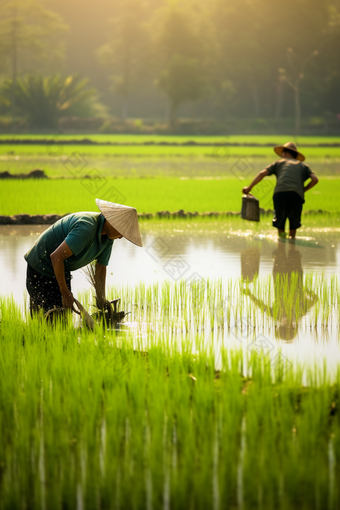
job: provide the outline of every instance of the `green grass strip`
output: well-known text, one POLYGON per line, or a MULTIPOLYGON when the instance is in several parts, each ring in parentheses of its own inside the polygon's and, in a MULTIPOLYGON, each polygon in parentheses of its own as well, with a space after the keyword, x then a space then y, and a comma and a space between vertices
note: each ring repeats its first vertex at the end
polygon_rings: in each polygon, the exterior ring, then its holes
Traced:
MULTIPOLYGON (((271 157, 277 159, 272 147, 248 147, 244 146, 234 147, 222 147, 180 146, 152 146, 154 145, 126 146, 64 145, 66 146, 59 146, 58 157, 64 154, 71 155, 74 151, 84 155, 120 157, 157 157, 161 156, 166 157, 203 157, 226 160, 228 155, 232 158, 250 158, 254 157, 265 158, 271 157)), ((56 146, 46 145, 5 145, 0 145, 0 156, 13 155, 18 157, 36 154, 49 156, 51 154, 56 154, 57 150, 56 146)), ((305 155, 307 159, 334 158, 340 158, 340 147, 304 147, 300 144, 299 148, 305 155)))
MULTIPOLYGON (((247 182, 241 182, 236 179, 212 180, 183 180, 171 179, 108 179, 103 182, 99 180, 74 180, 70 179, 60 180, 29 181, 19 180, 11 181, 7 180, 1 181, 0 215, 12 215, 21 213, 36 214, 44 214, 51 213, 62 214, 70 212, 96 210, 94 199, 99 198, 120 202, 136 207, 139 212, 175 211, 181 209, 194 212, 221 211, 241 211, 242 187, 247 182)), ((306 194, 306 202, 303 210, 324 210, 332 212, 340 211, 340 179, 334 178, 324 178, 319 181, 318 185, 306 194)), ((260 196, 260 207, 272 208, 271 194, 275 184, 275 177, 268 178, 269 191, 254 188, 254 194, 260 196), (262 200, 261 193, 265 195, 262 200)))

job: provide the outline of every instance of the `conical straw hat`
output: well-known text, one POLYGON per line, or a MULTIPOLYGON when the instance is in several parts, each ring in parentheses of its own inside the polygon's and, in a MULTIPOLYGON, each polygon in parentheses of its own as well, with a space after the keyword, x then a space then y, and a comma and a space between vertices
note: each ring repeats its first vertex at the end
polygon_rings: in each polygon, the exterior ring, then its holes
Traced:
POLYGON ((110 202, 99 199, 95 199, 96 203, 99 209, 105 218, 110 224, 113 227, 125 238, 134 244, 141 247, 143 246, 139 229, 137 211, 136 209, 132 207, 110 202))

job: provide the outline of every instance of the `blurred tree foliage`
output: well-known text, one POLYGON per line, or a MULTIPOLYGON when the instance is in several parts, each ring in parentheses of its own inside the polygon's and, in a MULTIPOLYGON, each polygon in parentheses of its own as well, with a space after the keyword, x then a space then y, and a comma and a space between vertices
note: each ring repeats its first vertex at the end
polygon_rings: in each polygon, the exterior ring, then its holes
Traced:
POLYGON ((160 11, 157 22, 160 30, 155 32, 154 44, 157 49, 156 59, 161 70, 155 84, 168 96, 170 104, 170 122, 175 122, 177 109, 185 101, 195 102, 201 99, 211 91, 213 64, 216 55, 214 51, 216 47, 214 38, 211 34, 212 28, 209 22, 209 18, 202 14, 202 10, 194 9, 192 4, 169 3, 168 8, 160 11))
POLYGON ((206 91, 209 90, 209 85, 204 75, 201 71, 199 60, 187 58, 180 55, 174 55, 171 60, 167 69, 162 72, 158 80, 158 87, 165 92, 169 98, 170 102, 170 123, 175 122, 177 110, 180 104, 188 100, 196 101, 203 97, 206 91))
MULTIPOLYGON (((208 111, 211 117, 221 118, 225 116, 277 118, 296 115, 296 126, 299 130, 301 114, 310 115, 335 116, 340 110, 340 61, 338 56, 340 48, 340 3, 336 0, 248 0, 211 0, 208 5, 204 0, 165 1, 145 3, 141 0, 128 0, 125 5, 125 15, 117 14, 113 22, 116 26, 114 42, 108 43, 111 52, 110 71, 122 68, 123 59, 129 72, 129 89, 134 88, 134 96, 143 95, 147 87, 151 95, 155 84, 170 99, 170 115, 173 119, 179 105, 188 101, 200 101, 199 111, 208 111), (140 73, 131 73, 132 67, 138 65, 140 73), (124 41, 121 33, 129 34, 124 41)), ((127 80, 122 78, 121 85, 127 95, 127 80)))
MULTIPOLYGON (((65 116, 75 114, 81 115, 83 109, 86 116, 92 113, 88 100, 95 95, 95 89, 86 89, 88 80, 82 79, 78 76, 70 76, 63 80, 59 75, 44 77, 33 75, 29 75, 24 78, 18 78, 15 90, 15 100, 17 112, 28 120, 30 127, 37 128, 52 128, 57 126, 59 118, 65 116)), ((4 82, 0 90, 0 105, 2 110, 11 110, 11 101, 13 100, 12 89, 12 80, 10 79, 4 82)))
POLYGON ((128 113, 128 101, 131 90, 138 82, 141 78, 146 61, 148 45, 148 34, 145 28, 143 13, 144 14, 145 6, 138 0, 117 0, 116 4, 117 14, 110 22, 109 41, 97 50, 97 57, 102 64, 106 66, 110 74, 111 86, 111 90, 122 97, 122 119, 126 120, 128 113))
POLYGON ((340 0, 208 0, 90 0, 85 3, 80 0, 49 0, 49 7, 59 15, 45 9, 41 0, 0 0, 2 16, 0 22, 0 72, 12 77, 16 53, 18 74, 40 70, 51 60, 57 67, 66 41, 64 18, 71 26, 70 41, 66 51, 68 74, 74 74, 80 70, 101 93, 114 114, 119 112, 124 119, 128 116, 159 118, 163 111, 166 96, 166 109, 174 118, 176 114, 218 119, 233 118, 283 119, 297 115, 297 129, 300 123, 299 117, 321 117, 334 120, 340 112, 340 0))
POLYGON ((333 72, 340 69, 340 62, 338 58, 340 26, 338 22, 339 4, 332 0, 275 0, 271 2, 264 0, 231 0, 227 3, 223 0, 215 0, 213 16, 220 51, 219 56, 222 74, 232 81, 237 92, 236 96, 230 109, 233 113, 250 117, 279 117, 283 115, 292 115, 295 109, 294 91, 286 78, 293 74, 295 83, 303 64, 316 50, 320 55, 304 67, 304 78, 300 88, 302 111, 311 115, 334 114, 340 108, 339 97, 333 96, 332 108, 328 109, 322 98, 322 91, 327 85, 327 81, 331 79, 333 85, 340 86, 340 81, 335 75, 331 78, 333 72), (296 58, 293 62, 288 48, 292 48, 296 58))
POLYGON ((2 64, 0 70, 5 73, 7 68, 11 75, 11 112, 14 117, 17 113, 15 99, 18 73, 26 72, 30 69, 46 69, 46 65, 52 62, 54 66, 61 61, 64 55, 64 44, 60 36, 67 30, 67 26, 59 15, 47 9, 38 0, 10 0, 3 2, 1 8, 0 31, 0 55, 2 64))
POLYGON ((46 70, 46 66, 52 63, 54 66, 63 60, 65 51, 65 43, 63 36, 68 28, 61 16, 54 12, 45 8, 42 3, 37 0, 11 0, 7 1, 1 0, 0 37, 1 72, 10 72, 14 80, 17 74, 34 70, 46 70))

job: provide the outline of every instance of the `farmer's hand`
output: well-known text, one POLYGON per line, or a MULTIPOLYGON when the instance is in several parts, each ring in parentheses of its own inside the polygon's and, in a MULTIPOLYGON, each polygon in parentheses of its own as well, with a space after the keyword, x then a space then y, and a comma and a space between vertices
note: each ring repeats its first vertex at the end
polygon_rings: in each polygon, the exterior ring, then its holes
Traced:
POLYGON ((110 305, 110 301, 103 297, 98 297, 97 295, 96 300, 96 304, 98 309, 103 310, 107 310, 110 305))
POLYGON ((246 186, 242 189, 242 193, 245 194, 249 194, 251 190, 251 186, 246 186))
POLYGON ((62 304, 63 308, 70 309, 74 308, 73 307, 74 298, 72 292, 67 292, 62 294, 62 304))

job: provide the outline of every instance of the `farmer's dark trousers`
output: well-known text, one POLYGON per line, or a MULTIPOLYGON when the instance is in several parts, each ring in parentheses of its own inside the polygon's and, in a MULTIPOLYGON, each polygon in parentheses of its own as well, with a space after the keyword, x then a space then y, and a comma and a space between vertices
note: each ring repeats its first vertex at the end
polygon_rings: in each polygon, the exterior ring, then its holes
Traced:
POLYGON ((303 205, 303 200, 300 195, 292 191, 290 192, 281 192, 273 194, 273 200, 274 204, 275 214, 272 224, 275 227, 280 230, 285 230, 285 223, 288 218, 290 226, 289 225, 290 230, 295 230, 301 227, 301 217, 303 205))
MULTIPOLYGON (((30 308, 31 316, 34 311, 41 309, 46 313, 55 306, 58 307, 62 307, 62 299, 59 287, 55 276, 46 276, 33 269, 28 263, 27 268, 26 288, 30 296, 30 308)), ((71 292, 71 277, 70 272, 65 272, 65 276, 67 287, 71 292)))

